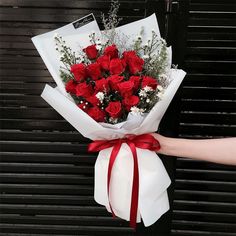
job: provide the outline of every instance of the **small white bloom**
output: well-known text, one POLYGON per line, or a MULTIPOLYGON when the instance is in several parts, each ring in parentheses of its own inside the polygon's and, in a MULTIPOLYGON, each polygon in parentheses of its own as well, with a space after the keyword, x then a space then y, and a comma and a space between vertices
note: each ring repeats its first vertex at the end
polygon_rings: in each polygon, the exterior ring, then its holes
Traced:
POLYGON ((104 93, 102 92, 98 92, 95 96, 98 98, 101 103, 103 102, 104 98, 104 93))
POLYGON ((101 50, 102 48, 102 46, 100 45, 96 45, 97 50, 101 50))
POLYGON ((149 55, 143 55, 142 58, 145 59, 149 59, 150 58, 149 55))
POLYGON ((146 86, 142 89, 146 92, 153 91, 153 90, 150 86, 146 86))
POLYGON ((60 35, 56 32, 53 37, 56 38, 60 37, 58 36, 60 35))
POLYGON ((159 91, 163 91, 163 87, 160 85, 158 85, 157 88, 159 91))
POLYGON ((144 90, 140 90, 139 95, 141 98, 142 100, 142 97, 146 97, 147 95, 146 91, 144 90))
POLYGON ((160 93, 157 93, 157 97, 160 99, 164 98, 163 97, 163 93, 162 92, 158 92, 160 93))
POLYGON ((132 114, 135 115, 140 115, 138 114, 142 115, 144 113, 144 109, 141 109, 135 106, 132 106, 134 107, 130 107, 132 108, 130 109, 132 114))
POLYGON ((165 39, 161 38, 160 37, 160 41, 165 44, 166 44, 166 43, 165 39))
POLYGON ((167 75, 165 74, 161 74, 159 77, 162 79, 167 79, 167 75))
POLYGON ((109 120, 110 123, 115 124, 119 121, 117 120, 119 119, 110 117, 109 120))
POLYGON ((149 103, 150 103, 150 99, 146 99, 146 102, 149 103))
POLYGON ((137 35, 136 40, 141 40, 142 38, 142 36, 141 35, 137 35))

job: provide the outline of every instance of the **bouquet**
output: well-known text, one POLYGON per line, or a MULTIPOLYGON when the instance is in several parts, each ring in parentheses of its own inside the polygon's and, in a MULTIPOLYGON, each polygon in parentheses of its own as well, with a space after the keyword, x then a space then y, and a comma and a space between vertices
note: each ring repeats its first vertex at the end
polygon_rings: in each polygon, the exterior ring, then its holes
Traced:
POLYGON ((114 215, 129 221, 131 226, 135 228, 136 222, 143 220, 145 226, 149 226, 161 217, 169 208, 167 189, 170 183, 170 179, 161 161, 155 152, 160 148, 159 144, 150 133, 155 132, 158 128, 160 121, 185 75, 184 71, 170 68, 171 50, 166 45, 165 40, 161 38, 155 14, 145 19, 118 27, 119 20, 117 16, 118 2, 113 0, 108 18, 102 17, 105 30, 101 32, 92 14, 59 29, 33 38, 34 43, 58 86, 54 89, 47 84, 41 96, 83 135, 93 141, 89 146, 89 151, 99 151, 95 166, 95 183, 94 196, 96 201, 104 206, 114 215))

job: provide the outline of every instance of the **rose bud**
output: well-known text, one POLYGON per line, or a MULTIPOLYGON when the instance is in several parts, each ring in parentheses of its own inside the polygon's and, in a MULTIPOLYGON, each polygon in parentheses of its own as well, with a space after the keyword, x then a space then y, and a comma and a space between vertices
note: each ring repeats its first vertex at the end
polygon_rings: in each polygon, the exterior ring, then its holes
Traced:
POLYGON ((139 76, 131 76, 129 79, 130 82, 131 80, 134 84, 134 90, 137 91, 141 84, 141 77, 139 76))
POLYGON ((106 110, 106 112, 111 116, 109 117, 115 118, 119 118, 122 113, 122 106, 120 102, 118 101, 114 101, 116 102, 109 102, 109 103, 105 110, 106 110))
POLYGON ((94 80, 99 80, 97 79, 101 78, 102 73, 101 72, 100 66, 99 64, 95 62, 96 63, 89 64, 87 67, 88 75, 94 80))
POLYGON ((144 60, 141 58, 137 56, 130 58, 128 62, 129 69, 130 73, 134 75, 143 70, 144 60))
POLYGON ((89 59, 91 60, 96 59, 97 55, 98 55, 98 51, 95 44, 93 45, 91 45, 83 49, 83 50, 86 54, 88 58, 89 59))
POLYGON ((87 73, 86 66, 82 63, 78 63, 80 64, 76 64, 72 65, 70 69, 72 74, 74 75, 75 79, 79 82, 80 82, 87 78, 87 73))
POLYGON ((107 80, 109 81, 110 87, 114 90, 118 90, 118 84, 123 81, 124 81, 124 76, 114 75, 112 75, 108 77, 107 80))
POLYGON ((138 96, 132 95, 133 96, 128 96, 124 98, 123 103, 125 107, 125 109, 129 112, 132 106, 136 106, 139 102, 140 101, 138 96))
POLYGON ((112 44, 114 45, 107 46, 104 50, 104 55, 106 55, 110 57, 110 59, 117 58, 118 58, 118 50, 116 46, 117 45, 112 44))
POLYGON ((134 87, 134 83, 131 81, 124 81, 126 82, 122 82, 118 84, 118 87, 119 91, 123 97, 132 95, 134 87))
POLYGON ((108 71, 110 66, 110 57, 106 55, 102 55, 104 56, 100 56, 97 60, 97 63, 99 63, 101 68, 106 71, 108 71))
POLYGON ((99 99, 97 98, 95 94, 93 94, 93 95, 85 99, 90 103, 90 104, 94 106, 98 106, 100 103, 99 99))
POLYGON ((73 80, 72 79, 67 82, 65 87, 67 92, 69 93, 76 94, 76 89, 77 83, 73 80))
POLYGON ((104 92, 104 91, 108 92, 110 90, 109 87, 109 83, 107 79, 103 78, 102 79, 95 81, 95 91, 98 92, 104 92))
POLYGON ((105 120, 106 115, 105 112, 96 106, 92 107, 87 110, 87 114, 95 120, 95 121, 100 122, 104 122, 105 120))
POLYGON ((91 96, 93 92, 93 90, 90 84, 88 84, 85 82, 81 83, 76 86, 76 95, 84 98, 87 98, 91 96))
POLYGON ((110 72, 112 75, 116 74, 118 75, 124 72, 125 70, 125 64, 123 59, 115 58, 116 59, 112 59, 110 63, 110 72))
POLYGON ((144 76, 142 80, 142 85, 141 83, 142 88, 146 87, 146 86, 150 87, 155 90, 157 87, 158 83, 156 79, 152 77, 148 76, 144 76))

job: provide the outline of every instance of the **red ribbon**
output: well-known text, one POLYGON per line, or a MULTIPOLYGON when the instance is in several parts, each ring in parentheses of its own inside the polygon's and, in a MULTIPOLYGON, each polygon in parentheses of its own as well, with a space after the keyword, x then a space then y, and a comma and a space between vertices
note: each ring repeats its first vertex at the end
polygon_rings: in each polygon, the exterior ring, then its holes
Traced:
MULTIPOLYGON (((130 148, 132 152, 134 169, 133 174, 132 197, 131 197, 130 220, 130 225, 132 228, 136 228, 136 224, 138 204, 139 183, 139 179, 138 160, 137 155, 136 148, 147 149, 153 151, 157 151, 160 149, 160 145, 158 141, 150 134, 137 135, 139 136, 130 135, 122 139, 106 140, 96 140, 89 144, 88 149, 89 152, 96 152, 111 147, 113 147, 110 157, 109 161, 108 172, 107 184, 108 200, 109 198, 110 182, 113 165, 120 150, 122 143, 126 143, 130 148)), ((115 216, 113 210, 109 201, 110 208, 112 212, 113 216, 115 216)))

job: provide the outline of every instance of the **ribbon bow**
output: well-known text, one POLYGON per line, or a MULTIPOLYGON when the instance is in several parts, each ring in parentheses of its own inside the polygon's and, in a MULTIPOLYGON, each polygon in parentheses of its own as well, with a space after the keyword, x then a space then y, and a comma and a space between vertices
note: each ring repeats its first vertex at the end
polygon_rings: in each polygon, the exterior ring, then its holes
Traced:
MULTIPOLYGON (((96 152, 111 147, 113 147, 110 157, 109 161, 108 172, 107 184, 108 200, 109 198, 110 180, 113 166, 122 144, 125 143, 129 146, 132 152, 134 168, 133 173, 133 180, 131 200, 130 217, 130 225, 132 228, 136 228, 136 224, 138 205, 139 182, 139 178, 138 161, 136 148, 147 149, 153 151, 157 151, 160 149, 160 145, 158 141, 150 134, 145 134, 136 136, 134 135, 129 135, 126 137, 121 139, 107 140, 96 140, 89 144, 88 149, 89 152, 96 152)), ((115 215, 113 210, 109 200, 110 209, 114 217, 115 215)))

